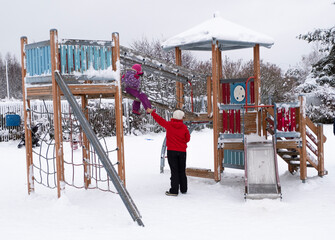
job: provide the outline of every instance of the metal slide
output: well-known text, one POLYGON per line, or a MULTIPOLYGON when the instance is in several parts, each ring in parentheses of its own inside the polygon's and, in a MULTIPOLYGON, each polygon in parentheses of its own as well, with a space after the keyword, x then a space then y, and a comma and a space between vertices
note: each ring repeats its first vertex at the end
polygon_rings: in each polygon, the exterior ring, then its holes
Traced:
POLYGON ((141 219, 141 216, 136 206, 122 182, 113 166, 103 148, 98 139, 94 133, 89 123, 82 112, 80 107, 67 85, 58 71, 56 71, 55 74, 57 82, 61 90, 68 101, 74 113, 78 119, 84 132, 89 140, 89 141, 94 148, 108 175, 111 179, 124 204, 126 207, 133 220, 137 222, 139 226, 144 226, 144 225, 141 219))
POLYGON ((245 168, 245 199, 257 199, 270 198, 272 199, 281 198, 281 189, 278 172, 277 156, 276 151, 276 145, 274 139, 272 141, 266 140, 253 139, 249 136, 246 136, 244 140, 245 168))

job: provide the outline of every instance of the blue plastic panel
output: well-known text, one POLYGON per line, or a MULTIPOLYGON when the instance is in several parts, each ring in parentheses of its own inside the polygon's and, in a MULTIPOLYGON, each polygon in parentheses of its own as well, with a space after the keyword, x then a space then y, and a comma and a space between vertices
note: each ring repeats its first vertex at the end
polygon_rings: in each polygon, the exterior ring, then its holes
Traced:
POLYGON ((244 151, 242 150, 233 150, 226 149, 224 152, 223 167, 233 168, 240 169, 244 169, 244 151))
MULTIPOLYGON (((234 104, 245 104, 246 98, 245 99, 245 95, 246 87, 245 89, 246 84, 244 83, 230 83, 230 93, 231 103, 234 104), (244 94, 239 95, 235 96, 234 97, 234 93, 235 91, 239 92, 243 92, 244 90, 244 94), (241 91, 236 91, 240 89, 239 88, 244 89, 241 91)), ((248 103, 250 103, 251 96, 250 95, 250 81, 248 84, 248 103)))
POLYGON ((6 116, 6 127, 13 127, 20 126, 21 122, 21 119, 19 115, 15 114, 9 114, 7 115, 6 116))

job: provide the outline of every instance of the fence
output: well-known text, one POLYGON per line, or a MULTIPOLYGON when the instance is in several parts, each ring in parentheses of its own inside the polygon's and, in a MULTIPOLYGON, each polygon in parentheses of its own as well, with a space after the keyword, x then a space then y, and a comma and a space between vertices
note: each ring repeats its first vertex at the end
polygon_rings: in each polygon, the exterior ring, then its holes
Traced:
POLYGON ((23 130, 22 119, 23 113, 23 109, 22 102, 0 102, 0 142, 5 141, 20 139, 23 130), (21 119, 21 123, 19 123, 19 126, 7 126, 13 124, 8 124, 7 120, 9 119, 8 116, 14 114, 19 115, 21 119))
MULTIPOLYGON (((23 104, 21 101, 14 101, 12 102, 0 102, 0 142, 20 139, 24 131, 23 104), (21 122, 19 126, 6 126, 6 116, 10 114, 15 114, 20 116, 21 122)), ((103 136, 109 136, 114 135, 113 131, 109 131, 115 123, 111 122, 115 113, 114 110, 114 100, 104 99, 91 101, 89 102, 90 114, 90 121, 95 132, 103 136), (111 128, 105 127, 111 125, 111 128)), ((160 132, 162 130, 153 119, 151 116, 143 113, 141 116, 134 116, 132 113, 132 100, 124 99, 123 101, 124 127, 125 134, 133 134, 135 135, 144 134, 148 132, 160 132)), ((45 101, 38 100, 34 101, 31 101, 32 119, 34 125, 42 121, 49 121, 52 126, 53 116, 51 116, 53 109, 52 101, 45 101)), ((206 112, 207 100, 205 97, 199 97, 194 99, 194 108, 195 112, 206 112)), ((62 101, 62 112, 66 114, 71 112, 67 101, 62 101)), ((161 116, 168 120, 172 115, 164 110, 157 110, 161 116)), ((189 99, 185 98, 185 105, 190 105, 189 99)))

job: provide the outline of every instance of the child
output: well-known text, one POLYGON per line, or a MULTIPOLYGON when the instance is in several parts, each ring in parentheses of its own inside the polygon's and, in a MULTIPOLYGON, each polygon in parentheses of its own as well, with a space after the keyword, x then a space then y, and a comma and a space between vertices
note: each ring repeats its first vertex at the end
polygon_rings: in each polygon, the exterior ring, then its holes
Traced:
MULTIPOLYGON (((146 109, 151 108, 151 104, 146 94, 140 92, 140 78, 143 74, 142 69, 140 64, 136 64, 132 66, 132 69, 127 70, 127 71, 122 77, 122 82, 125 86, 125 91, 133 96, 137 98, 141 101, 144 108, 146 109)), ((140 102, 139 102, 135 100, 133 103, 133 108, 132 112, 135 114, 140 115, 140 102)))
POLYGON ((189 131, 187 127, 183 122, 184 112, 180 110, 174 111, 171 121, 167 121, 161 117, 152 109, 148 108, 147 112, 151 114, 156 122, 160 125, 166 129, 166 141, 168 162, 171 170, 171 189, 164 194, 171 196, 177 196, 180 188, 181 193, 185 194, 187 191, 187 179, 185 170, 186 168, 186 152, 187 144, 190 140, 190 135, 189 131))

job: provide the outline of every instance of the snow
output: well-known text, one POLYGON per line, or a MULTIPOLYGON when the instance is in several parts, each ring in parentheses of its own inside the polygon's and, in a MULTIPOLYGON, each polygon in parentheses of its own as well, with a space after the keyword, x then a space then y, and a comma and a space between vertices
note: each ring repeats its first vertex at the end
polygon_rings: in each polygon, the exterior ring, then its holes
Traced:
POLYGON ((216 13, 213 18, 202 23, 188 30, 166 40, 162 45, 164 49, 168 49, 188 44, 197 43, 201 45, 206 42, 210 44, 208 50, 211 50, 211 46, 213 39, 220 41, 224 41, 231 42, 228 44, 237 43, 242 43, 241 48, 245 47, 247 43, 251 43, 263 45, 267 47, 271 47, 274 43, 274 40, 270 37, 264 34, 256 32, 252 30, 229 21, 222 18, 216 13))
MULTIPOLYGON (((125 149, 127 188, 143 217, 144 228, 134 223, 118 195, 95 190, 76 189, 66 185, 62 197, 58 199, 56 189, 51 190, 35 183, 36 192, 28 196, 27 191, 25 148, 17 149, 18 141, 0 142, 1 163, 0 183, 1 187, 0 210, 0 239, 9 239, 42 240, 49 239, 78 239, 82 240, 101 239, 214 239, 222 238, 229 239, 320 239, 330 239, 335 233, 333 225, 335 217, 335 164, 334 160, 335 152, 334 146, 335 142, 331 125, 325 125, 324 129, 327 140, 325 144, 325 167, 330 174, 320 179, 314 169, 308 169, 308 180, 303 184, 299 178, 299 174, 292 175, 287 172, 287 164, 279 158, 279 171, 283 197, 283 201, 266 199, 244 201, 244 170, 226 169, 222 175, 222 181, 218 183, 210 179, 188 177, 189 189, 188 194, 175 197, 167 197, 164 193, 169 187, 170 170, 165 166, 165 173, 160 175, 160 151, 165 134, 151 134, 139 136, 125 136, 125 149)), ((213 168, 213 144, 212 131, 207 128, 199 132, 192 132, 187 155, 187 167, 213 168)), ((65 142, 64 150, 69 148, 65 142)), ((113 137, 109 141, 116 141, 113 137)))

